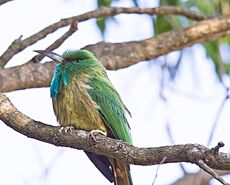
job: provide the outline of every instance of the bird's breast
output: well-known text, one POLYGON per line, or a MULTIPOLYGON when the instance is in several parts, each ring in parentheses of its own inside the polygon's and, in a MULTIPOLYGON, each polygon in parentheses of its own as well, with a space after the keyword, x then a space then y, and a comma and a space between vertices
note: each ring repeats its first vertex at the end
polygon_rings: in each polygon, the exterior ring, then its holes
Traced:
POLYGON ((60 125, 65 126, 72 126, 76 128, 81 129, 88 131, 93 130, 101 130, 106 132, 106 127, 104 122, 99 111, 98 105, 93 101, 88 92, 91 88, 88 84, 88 77, 84 76, 77 77, 79 78, 74 77, 70 78, 67 85, 60 87, 58 95, 56 100, 53 100, 53 105, 56 116, 60 125))

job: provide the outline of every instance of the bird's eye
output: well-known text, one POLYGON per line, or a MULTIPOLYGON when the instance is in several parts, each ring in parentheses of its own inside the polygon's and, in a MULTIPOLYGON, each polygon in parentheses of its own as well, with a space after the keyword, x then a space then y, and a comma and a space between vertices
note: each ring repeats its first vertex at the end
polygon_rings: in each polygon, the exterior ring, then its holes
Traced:
POLYGON ((79 62, 80 60, 79 59, 75 59, 65 58, 64 62, 66 63, 79 62))

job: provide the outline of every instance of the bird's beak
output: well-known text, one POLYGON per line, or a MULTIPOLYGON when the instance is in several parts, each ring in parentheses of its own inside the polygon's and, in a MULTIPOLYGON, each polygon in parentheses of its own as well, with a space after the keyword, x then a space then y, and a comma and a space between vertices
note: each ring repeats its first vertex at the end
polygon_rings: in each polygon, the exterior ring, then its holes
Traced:
POLYGON ((54 61, 54 62, 61 63, 65 60, 63 57, 53 52, 46 50, 33 50, 36 52, 40 54, 48 57, 54 61))

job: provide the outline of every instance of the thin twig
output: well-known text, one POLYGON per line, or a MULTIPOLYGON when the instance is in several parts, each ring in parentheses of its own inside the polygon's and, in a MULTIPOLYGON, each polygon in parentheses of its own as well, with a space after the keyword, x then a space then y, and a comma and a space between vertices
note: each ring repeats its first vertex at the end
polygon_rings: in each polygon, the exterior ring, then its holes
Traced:
POLYGON ((225 86, 226 94, 223 100, 224 101, 222 101, 217 113, 212 127, 209 137, 207 144, 207 146, 210 146, 212 140, 214 135, 214 133, 216 129, 216 127, 218 123, 221 113, 225 105, 225 104, 230 97, 229 96, 229 89, 230 88, 226 87, 225 86))
POLYGON ((41 158, 39 154, 39 161, 38 161, 41 166, 41 171, 40 175, 32 176, 29 177, 23 181, 21 185, 28 185, 33 184, 31 183, 35 181, 33 180, 37 180, 39 183, 37 184, 41 184, 43 185, 48 183, 46 183, 50 173, 51 173, 53 169, 57 163, 57 161, 61 158, 62 154, 63 156, 64 150, 62 149, 57 152, 56 153, 50 161, 49 160, 46 164, 42 164, 45 162, 40 160, 42 159, 41 158))
POLYGON ((80 22, 85 21, 92 18, 97 18, 107 16, 114 16, 114 15, 123 13, 130 14, 134 14, 132 13, 138 14, 161 15, 181 15, 189 18, 195 20, 199 21, 207 18, 207 17, 193 11, 191 11, 181 8, 177 7, 173 7, 167 6, 169 7, 151 8, 140 8, 132 7, 128 8, 116 7, 103 7, 96 10, 92 11, 76 16, 68 18, 63 19, 58 22, 52 24, 31 36, 23 40, 19 39, 16 43, 15 40, 8 48, 0 57, 0 67, 3 68, 12 57, 16 54, 20 52, 29 46, 46 37, 47 35, 52 33, 63 27, 70 25, 77 21, 80 22))
POLYGON ((176 76, 179 69, 181 62, 182 64, 182 59, 183 55, 184 51, 183 53, 184 50, 180 50, 182 51, 179 51, 179 55, 176 65, 173 66, 169 68, 170 72, 170 76, 172 80, 174 80, 176 76))
MULTIPOLYGON (((46 50, 51 51, 55 50, 57 48, 62 44, 63 44, 65 40, 69 38, 71 35, 77 31, 77 22, 75 22, 71 25, 70 29, 54 42, 48 47, 47 46, 46 50)), ((43 55, 38 55, 34 56, 31 60, 30 59, 27 63, 33 62, 34 63, 40 62, 44 57, 43 55)))
POLYGON ((55 23, 45 28, 37 33, 36 33, 30 37, 27 38, 23 40, 21 40, 21 37, 12 42, 12 43, 8 48, 2 55, 0 58, 0 67, 4 67, 11 58, 16 54, 20 52, 29 46, 44 38, 49 34, 54 32, 58 29, 68 25, 69 24, 73 24, 73 22, 69 23, 66 23, 65 21, 62 21, 55 23))
POLYGON ((202 161, 204 160, 198 159, 200 160, 197 160, 196 164, 202 169, 212 176, 214 178, 224 185, 230 185, 228 182, 227 182, 220 176, 212 169, 206 164, 202 161))
POLYGON ((156 172, 152 185, 154 185, 156 181, 158 174, 161 164, 162 164, 166 161, 167 157, 166 155, 162 160, 161 162, 157 167, 156 172))
POLYGON ((211 152, 212 151, 214 155, 218 155, 219 151, 220 148, 224 147, 225 144, 221 141, 219 141, 217 145, 213 148, 211 148, 211 152))

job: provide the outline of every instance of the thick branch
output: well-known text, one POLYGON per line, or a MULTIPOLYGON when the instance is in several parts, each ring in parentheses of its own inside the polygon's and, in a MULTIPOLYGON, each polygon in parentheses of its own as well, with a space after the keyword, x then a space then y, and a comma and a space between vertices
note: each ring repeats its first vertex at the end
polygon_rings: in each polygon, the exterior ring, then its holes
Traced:
MULTIPOLYGON (((138 41, 134 41, 122 43, 108 43, 102 42, 92 45, 90 45, 84 48, 89 50, 93 52, 99 59, 107 69, 118 69, 130 66, 135 64, 141 61, 148 60, 192 45, 198 43, 216 39, 223 37, 230 34, 230 15, 226 15, 207 20, 202 21, 187 28, 175 30, 166 33, 144 40, 138 41)), ((7 69, 0 69, 0 79, 5 79, 0 81, 0 92, 6 92, 21 89, 37 87, 45 87, 49 86, 51 79, 53 68, 53 64, 49 63, 43 64, 29 64, 7 69)))
POLYGON ((143 165, 149 165, 162 164, 162 159, 166 158, 165 159, 164 163, 187 162, 195 163, 198 160, 202 160, 207 165, 212 168, 223 170, 230 170, 230 155, 223 153, 213 154, 212 150, 209 149, 201 145, 195 144, 191 144, 167 146, 158 147, 150 148, 140 148, 133 146, 127 144, 121 141, 105 137, 105 136, 95 133, 93 136, 87 132, 80 130, 74 130, 66 134, 59 132, 60 127, 50 126, 40 122, 32 120, 32 119, 18 111, 9 100, 6 96, 0 93, 0 118, 4 123, 18 132, 28 137, 32 138, 48 143, 58 146, 75 148, 78 149, 85 150, 102 154, 122 160, 130 164, 143 165))
POLYGON ((195 12, 187 10, 182 8, 176 7, 171 7, 149 8, 139 8, 133 7, 129 8, 115 7, 103 7, 92 11, 88 12, 81 15, 63 19, 58 22, 54 23, 31 36, 23 40, 22 41, 21 37, 13 41, 12 43, 4 53, 0 57, 0 67, 4 67, 9 60, 16 54, 23 50, 29 46, 46 37, 47 35, 52 33, 63 27, 73 24, 76 22, 80 22, 85 21, 92 18, 97 18, 107 16, 112 16, 123 13, 129 14, 133 13, 140 14, 147 14, 152 15, 156 14, 163 15, 170 15, 168 14, 180 15, 185 16, 191 19, 198 20, 202 20, 206 18, 206 17, 195 12))

